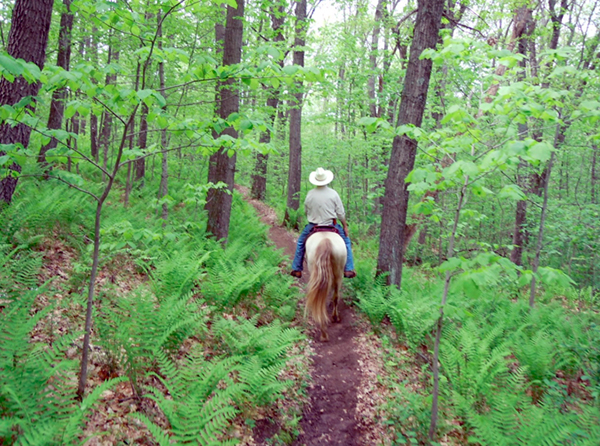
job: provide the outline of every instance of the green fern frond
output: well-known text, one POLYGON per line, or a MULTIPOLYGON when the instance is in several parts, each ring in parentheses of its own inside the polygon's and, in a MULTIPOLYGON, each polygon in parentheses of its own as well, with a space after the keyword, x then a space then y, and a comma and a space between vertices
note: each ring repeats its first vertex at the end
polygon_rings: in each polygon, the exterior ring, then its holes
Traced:
MULTIPOLYGON (((230 375, 236 370, 237 358, 231 358, 220 361, 207 362, 199 355, 191 354, 185 362, 178 367, 163 353, 157 353, 160 367, 160 378, 168 391, 169 398, 154 389, 149 397, 156 401, 169 422, 172 435, 169 440, 178 444, 197 444, 206 445, 221 444, 221 440, 232 419, 237 415, 238 411, 231 403, 243 396, 244 386, 233 382, 230 375)), ((150 431, 161 444, 167 438, 160 429, 145 417, 137 417, 148 426, 150 431)))

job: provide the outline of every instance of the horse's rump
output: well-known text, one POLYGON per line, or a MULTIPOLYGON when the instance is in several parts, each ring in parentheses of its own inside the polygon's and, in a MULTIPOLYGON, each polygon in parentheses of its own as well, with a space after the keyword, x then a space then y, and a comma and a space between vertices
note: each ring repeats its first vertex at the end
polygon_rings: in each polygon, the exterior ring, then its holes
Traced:
POLYGON ((305 312, 311 312, 312 317, 322 330, 322 339, 327 337, 324 329, 328 321, 326 303, 330 294, 334 294, 335 305, 337 305, 337 299, 343 276, 347 253, 344 241, 339 235, 331 232, 319 232, 311 236, 306 243, 307 262, 310 274, 305 312))

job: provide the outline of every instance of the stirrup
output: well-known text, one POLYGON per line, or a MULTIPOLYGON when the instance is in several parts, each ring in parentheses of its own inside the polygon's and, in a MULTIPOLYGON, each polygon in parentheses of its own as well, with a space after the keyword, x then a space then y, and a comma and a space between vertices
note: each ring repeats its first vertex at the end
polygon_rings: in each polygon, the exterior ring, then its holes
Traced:
POLYGON ((294 270, 293 269, 290 273, 290 275, 297 278, 301 278, 302 276, 302 271, 294 270))
POLYGON ((344 277, 347 278, 355 278, 357 274, 356 273, 353 269, 352 271, 344 271, 344 277))

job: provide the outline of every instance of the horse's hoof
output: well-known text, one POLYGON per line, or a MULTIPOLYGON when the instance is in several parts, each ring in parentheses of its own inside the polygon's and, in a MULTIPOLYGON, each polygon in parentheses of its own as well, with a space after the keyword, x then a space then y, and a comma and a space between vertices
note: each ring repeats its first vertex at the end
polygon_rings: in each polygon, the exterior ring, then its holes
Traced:
POLYGON ((336 323, 341 323, 341 317, 338 315, 333 317, 333 322, 336 323))
POLYGON ((329 339, 328 335, 321 335, 320 340, 322 342, 328 342, 329 340, 329 339))

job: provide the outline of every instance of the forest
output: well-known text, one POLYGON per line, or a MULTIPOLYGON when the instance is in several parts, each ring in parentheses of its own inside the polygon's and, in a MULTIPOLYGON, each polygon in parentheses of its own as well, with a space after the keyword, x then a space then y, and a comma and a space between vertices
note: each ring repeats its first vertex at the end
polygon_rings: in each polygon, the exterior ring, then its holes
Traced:
POLYGON ((363 445, 598 446, 600 439, 600 3, 591 0, 183 0, 0 0, 0 445, 363 445), (358 276, 343 281, 344 320, 329 343, 319 341, 315 323, 304 313, 305 283, 289 275, 295 240, 306 223, 303 202, 312 185, 308 175, 320 167, 331 170, 346 213, 358 276), (332 352, 348 354, 350 359, 324 362, 332 352), (349 405, 333 402, 342 393, 349 405), (336 385, 328 373, 341 375, 336 385))

